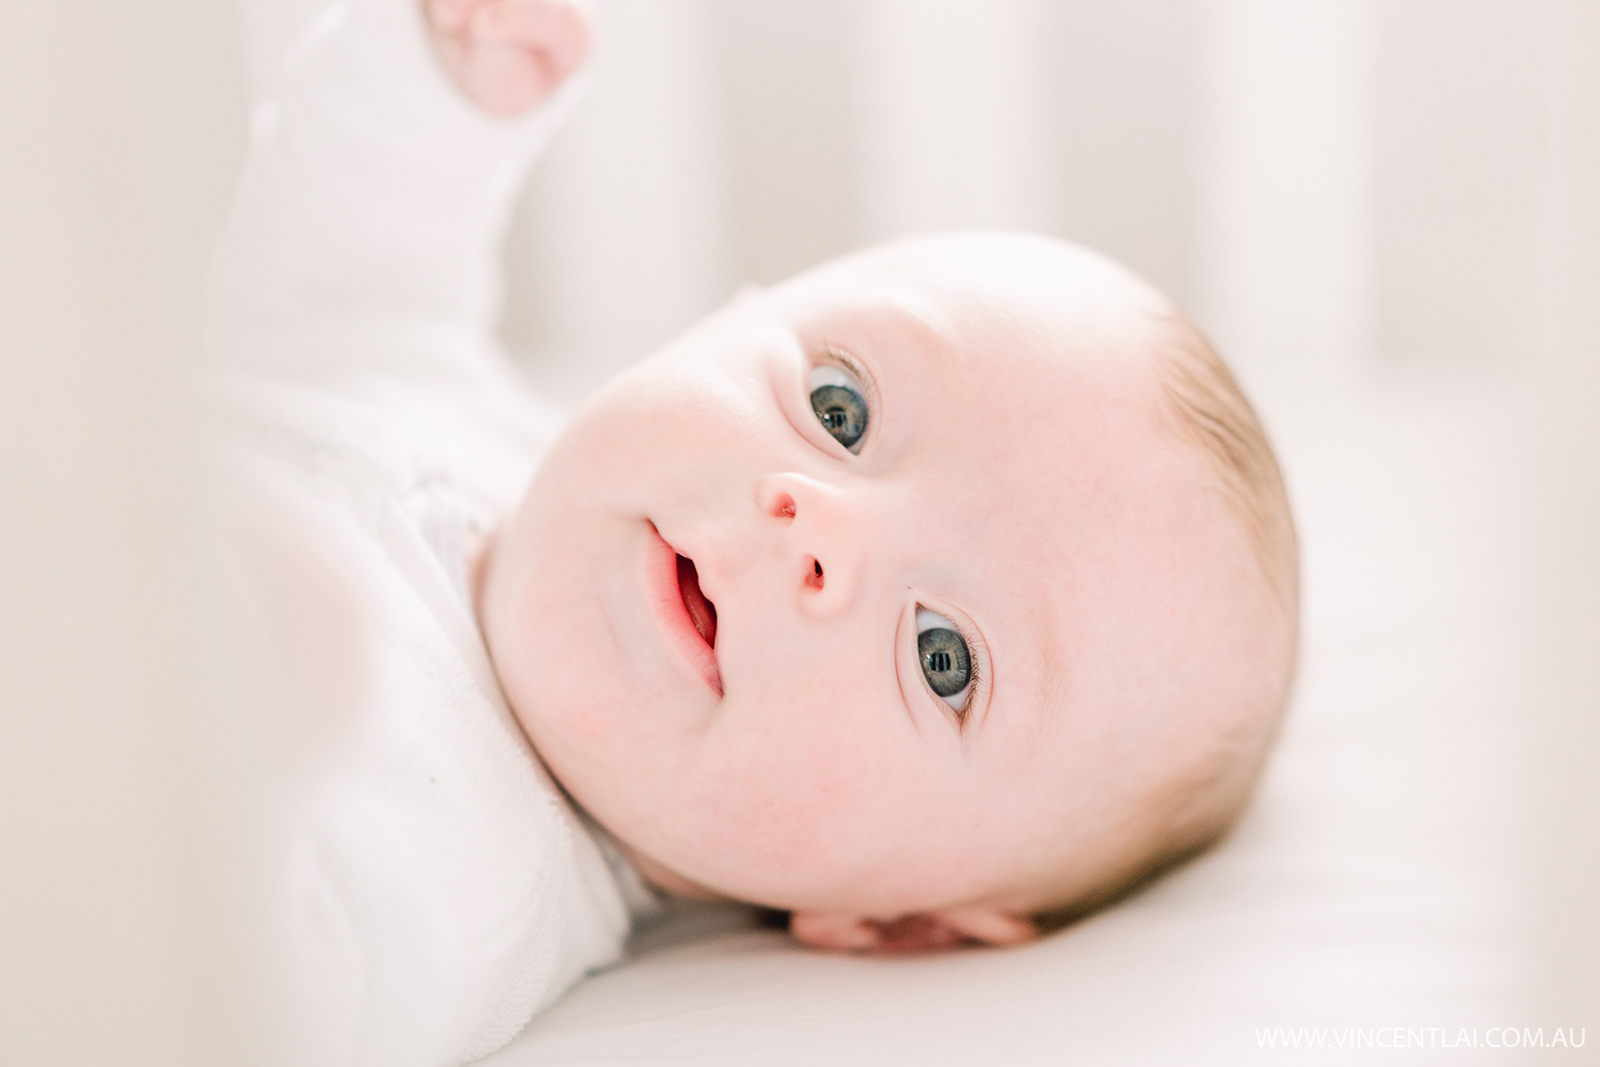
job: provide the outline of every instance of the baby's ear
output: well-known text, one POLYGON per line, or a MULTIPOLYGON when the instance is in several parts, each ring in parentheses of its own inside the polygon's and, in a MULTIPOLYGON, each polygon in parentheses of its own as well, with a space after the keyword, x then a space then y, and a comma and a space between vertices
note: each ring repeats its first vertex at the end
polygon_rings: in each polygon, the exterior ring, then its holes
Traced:
POLYGON ((971 942, 990 945, 1012 945, 1037 937, 1037 928, 1030 922, 989 906, 974 905, 913 914, 887 920, 831 913, 797 911, 791 916, 790 929, 795 939, 814 947, 838 950, 901 952, 929 951, 971 942))

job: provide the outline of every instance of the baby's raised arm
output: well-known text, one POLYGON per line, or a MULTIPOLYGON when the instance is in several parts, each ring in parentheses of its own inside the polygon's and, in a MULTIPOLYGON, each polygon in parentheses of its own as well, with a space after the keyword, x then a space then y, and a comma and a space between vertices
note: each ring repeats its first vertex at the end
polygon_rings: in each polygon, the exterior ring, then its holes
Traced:
POLYGON ((502 296, 498 249, 526 168, 575 97, 574 73, 588 52, 589 23, 581 7, 570 0, 352 0, 329 7, 310 25, 252 118, 247 166, 214 263, 211 346, 230 367, 325 382, 374 373, 426 379, 489 371, 499 357, 493 338, 502 296))

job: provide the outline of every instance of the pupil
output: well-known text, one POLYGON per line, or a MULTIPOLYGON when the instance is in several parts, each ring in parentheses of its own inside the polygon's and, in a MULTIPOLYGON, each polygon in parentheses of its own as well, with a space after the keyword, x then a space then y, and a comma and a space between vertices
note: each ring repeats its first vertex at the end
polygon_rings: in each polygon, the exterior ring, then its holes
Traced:
POLYGON ((956 631, 940 627, 921 632, 918 637, 919 654, 927 681, 937 695, 948 698, 964 689, 970 679, 970 655, 965 642, 956 631))

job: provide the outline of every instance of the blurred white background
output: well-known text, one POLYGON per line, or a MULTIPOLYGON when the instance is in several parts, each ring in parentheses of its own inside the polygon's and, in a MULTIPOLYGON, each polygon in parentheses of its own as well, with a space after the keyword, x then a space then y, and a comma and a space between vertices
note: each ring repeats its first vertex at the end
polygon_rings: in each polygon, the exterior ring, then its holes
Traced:
MULTIPOLYGON (((1495 742, 1441 780, 1502 790, 1513 812, 1483 840, 1514 862, 1547 1025, 1581 1025, 1600 1001, 1600 773, 1600 565, 1600 2, 1573 0, 604 0, 594 93, 536 173, 509 244, 506 340, 544 390, 570 404, 751 282, 764 283, 866 242, 939 227, 1020 226, 1083 241, 1127 262, 1178 299, 1231 361, 1275 436, 1306 528, 1307 647, 1333 632, 1383 642, 1389 625, 1475 627, 1486 636, 1469 662, 1447 663, 1465 694, 1493 698, 1495 742)), ((229 948, 230 804, 205 677, 184 652, 197 646, 186 561, 196 548, 185 471, 184 383, 195 364, 204 263, 240 159, 252 76, 232 8, 202 0, 84 5, 7 0, 0 48, 0 485, 0 1061, 221 1064, 245 971, 229 948)), ((317 0, 287 0, 265 40, 287 40, 317 0)))
POLYGON ((1457 0, 1283 3, 1211 0, 693 2, 643 3, 602 3, 605 32, 593 98, 537 174, 512 251, 514 274, 507 333, 515 349, 562 356, 549 373, 579 393, 672 335, 748 281, 769 282, 862 243, 929 229, 987 226, 1039 229, 1085 242, 1129 263, 1191 310, 1258 391, 1346 388, 1398 367, 1515 375, 1531 372, 1541 344, 1541 296, 1558 270, 1549 245, 1560 208, 1557 127, 1579 101, 1577 87, 1561 84, 1559 48, 1575 34, 1561 4, 1457 0))

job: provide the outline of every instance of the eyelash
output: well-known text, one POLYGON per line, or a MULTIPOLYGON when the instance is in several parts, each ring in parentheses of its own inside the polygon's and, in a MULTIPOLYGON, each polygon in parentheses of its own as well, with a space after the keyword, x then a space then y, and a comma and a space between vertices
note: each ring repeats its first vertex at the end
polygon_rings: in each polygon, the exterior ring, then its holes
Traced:
POLYGON ((960 726, 965 726, 976 702, 979 685, 983 675, 980 658, 974 650, 977 646, 968 632, 964 629, 957 629, 963 640, 967 642, 971 659, 971 670, 966 697, 960 709, 952 709, 960 726))
POLYGON ((836 346, 824 344, 823 351, 828 359, 842 366, 860 382, 867 391, 867 398, 871 407, 876 408, 876 392, 874 382, 863 366, 853 357, 836 346))

